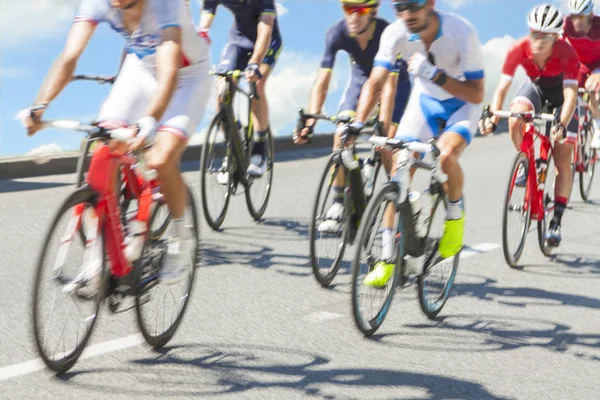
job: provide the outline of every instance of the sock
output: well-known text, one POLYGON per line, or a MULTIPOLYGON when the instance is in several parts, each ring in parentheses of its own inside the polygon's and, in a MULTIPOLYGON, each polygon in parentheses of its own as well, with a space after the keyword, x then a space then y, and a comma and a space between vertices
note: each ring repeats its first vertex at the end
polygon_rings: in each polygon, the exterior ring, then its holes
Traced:
POLYGON ((446 219, 449 220, 457 220, 461 218, 462 218, 463 204, 462 198, 455 202, 451 201, 450 200, 447 209, 447 214, 446 219))
POLYGON ((555 209, 553 217, 550 224, 550 228, 552 229, 556 227, 561 225, 561 222, 563 214, 568 202, 568 199, 563 197, 556 197, 555 204, 555 209))
POLYGON ((259 154, 264 155, 265 149, 265 136, 266 138, 267 130, 259 132, 255 132, 254 139, 253 155, 254 154, 259 154))
POLYGON ((332 187, 333 191, 333 201, 335 205, 335 203, 342 204, 344 199, 344 187, 340 187, 334 186, 332 187))
POLYGON ((393 255, 394 235, 392 229, 384 228, 382 232, 382 248, 381 259, 384 261, 390 261, 393 255))
POLYGON ((173 219, 176 235, 181 239, 187 239, 189 235, 189 231, 185 223, 185 212, 184 215, 178 219, 173 219))

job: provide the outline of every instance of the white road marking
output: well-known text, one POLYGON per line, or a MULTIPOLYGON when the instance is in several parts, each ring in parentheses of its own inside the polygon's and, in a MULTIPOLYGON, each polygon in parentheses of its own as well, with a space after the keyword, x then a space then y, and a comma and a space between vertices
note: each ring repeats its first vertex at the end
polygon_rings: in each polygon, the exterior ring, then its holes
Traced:
POLYGON ((465 246, 460 254, 460 259, 468 258, 477 255, 494 250, 501 247, 500 245, 492 243, 482 243, 472 246, 465 246))
MULTIPOLYGON (((88 346, 84 351, 79 360, 83 359, 93 357, 118 351, 128 348, 138 346, 144 342, 143 338, 140 334, 136 334, 125 337, 98 343, 88 346)), ((30 374, 47 368, 41 358, 36 359, 10 365, 4 367, 0 367, 0 381, 6 380, 17 377, 30 374)))
POLYGON ((337 319, 338 318, 342 318, 343 316, 342 314, 323 311, 320 311, 312 313, 304 317, 304 319, 316 322, 327 320, 337 319))

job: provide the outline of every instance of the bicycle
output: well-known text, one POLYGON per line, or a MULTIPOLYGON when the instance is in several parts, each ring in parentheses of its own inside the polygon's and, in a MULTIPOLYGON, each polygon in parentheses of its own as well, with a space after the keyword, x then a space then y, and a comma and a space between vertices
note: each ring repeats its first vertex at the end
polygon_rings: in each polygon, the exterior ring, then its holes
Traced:
MULTIPOLYGON (((318 283, 325 287, 329 286, 339 270, 347 244, 353 244, 361 217, 368 202, 379 173, 382 162, 378 152, 372 149, 370 159, 370 174, 367 178, 369 183, 366 188, 363 180, 362 171, 365 166, 354 158, 354 146, 345 149, 345 138, 342 138, 340 148, 332 152, 328 159, 323 173, 320 180, 314 203, 311 217, 309 239, 311 266, 315 277, 318 283), (328 201, 332 191, 332 186, 336 177, 340 170, 344 173, 345 180, 343 205, 344 209, 340 223, 341 229, 336 232, 328 232, 326 228, 322 230, 318 229, 326 219, 326 215, 331 205, 328 201), (324 258, 320 257, 317 250, 317 242, 324 244, 325 252, 329 249, 335 249, 335 254, 331 257, 327 254, 324 258), (327 270, 324 274, 321 270, 321 260, 327 270), (367 193, 363 190, 367 189, 367 193)), ((350 122, 350 117, 337 115, 329 116, 318 114, 306 114, 300 108, 296 131, 300 133, 308 119, 326 120, 336 124, 350 122)), ((366 125, 379 131, 381 126, 376 116, 366 125)))
POLYGON ((137 194, 140 202, 137 219, 151 226, 158 213, 159 207, 150 208, 153 203, 164 203, 155 171, 147 169, 141 155, 118 154, 105 144, 110 140, 125 141, 133 136, 133 129, 107 129, 70 120, 56 120, 43 122, 44 129, 50 127, 87 133, 91 140, 103 141, 93 153, 85 184, 78 188, 63 201, 47 231, 38 259, 34 282, 32 301, 33 336, 37 350, 47 367, 58 373, 63 373, 72 368, 86 347, 96 323, 101 304, 106 300, 109 309, 113 314, 130 310, 121 307, 125 298, 133 298, 139 328, 147 343, 157 350, 167 344, 178 329, 188 305, 198 261, 198 239, 199 231, 194 199, 188 188, 191 221, 185 221, 196 243, 191 253, 192 267, 184 279, 176 285, 158 284, 158 274, 167 250, 167 239, 153 239, 148 233, 145 237, 140 257, 130 262, 126 255, 124 239, 126 227, 122 224, 115 185, 119 169, 123 165, 129 188, 137 194), (84 261, 75 261, 76 271, 83 271, 91 265, 101 271, 91 279, 99 279, 98 290, 87 291, 80 281, 66 271, 66 263, 78 255, 66 257, 69 250, 75 250, 78 244, 84 247, 78 252, 84 261), (51 312, 47 324, 44 323, 45 295, 41 285, 50 282, 52 309, 57 296, 65 295, 59 306, 73 302, 77 308, 69 313, 62 307, 51 312), (51 320, 63 312, 67 319, 64 328, 57 327, 51 320), (151 309, 155 300, 173 304, 174 316, 166 316, 168 304, 159 304, 156 310, 151 309), (57 344, 49 344, 49 333, 59 333, 57 344), (67 338, 75 338, 75 346, 66 346, 67 338), (75 329, 66 329, 71 320, 77 321, 75 329), (58 246, 58 251, 50 251, 55 242, 58 246), (77 233, 85 230, 84 241, 77 233), (62 227, 63 216, 67 222, 62 227), (167 293, 155 293, 164 289, 167 293))
POLYGON ((551 137, 551 130, 552 124, 558 117, 558 113, 552 114, 528 112, 495 111, 492 113, 501 118, 522 118, 526 124, 520 150, 515 157, 509 178, 503 211, 503 221, 502 232, 504 257, 510 267, 515 268, 522 254, 530 224, 532 220, 537 220, 538 244, 543 254, 549 256, 553 248, 545 245, 544 239, 554 207, 554 190, 548 190, 546 184, 548 172, 555 170, 552 165, 553 155, 553 149, 551 137), (517 245, 514 251, 510 248, 509 239, 509 216, 511 212, 520 213, 522 222, 515 231, 517 235, 517 245), (520 169, 526 170, 527 178, 525 187, 518 187, 515 183, 520 169), (523 195, 517 197, 515 205, 511 205, 511 198, 516 189, 523 189, 523 195), (545 123, 545 133, 541 134, 535 123, 545 123), (539 138, 539 158, 535 157, 536 152, 535 145, 539 138))
POLYGON ((573 176, 573 186, 574 182, 575 173, 579 173, 579 186, 581 198, 585 201, 589 201, 595 169, 595 166, 598 161, 598 157, 597 150, 591 148, 591 143, 594 131, 592 123, 593 117, 589 105, 589 95, 596 95, 596 91, 588 91, 579 87, 578 106, 577 110, 579 115, 578 134, 578 138, 574 155, 572 172, 573 176))
POLYGON ((358 231, 356 251, 352 263, 352 308, 354 320, 357 327, 365 336, 370 336, 378 330, 388 313, 396 287, 401 287, 411 278, 416 277, 417 281, 420 308, 428 318, 432 319, 439 314, 449 297, 457 271, 462 250, 452 257, 443 260, 438 254, 438 245, 443 232, 446 215, 447 196, 444 186, 447 176, 441 172, 439 161, 440 150, 436 146, 436 138, 427 143, 413 142, 371 136, 370 141, 378 146, 398 151, 398 171, 371 199, 363 216, 363 221, 358 231), (382 258, 381 252, 377 253, 376 244, 380 249, 383 217, 394 211, 393 222, 394 253, 395 267, 394 272, 384 287, 372 287, 363 283, 365 276, 371 272, 382 258), (410 172, 412 168, 428 170, 431 177, 429 188, 419 198, 412 196, 410 172), (437 282, 430 282, 435 266, 449 271, 448 275, 437 282), (424 153, 425 157, 431 154, 432 162, 417 160, 413 157, 412 152, 424 153), (361 287, 365 287, 365 295, 361 297, 361 287), (370 291, 374 295, 369 297, 370 291))
POLYGON ((259 99, 256 93, 256 84, 250 83, 250 92, 241 89, 235 81, 240 77, 242 71, 237 70, 224 73, 211 72, 211 74, 225 79, 225 89, 219 96, 220 108, 210 124, 204 140, 201 157, 201 188, 202 204, 205 218, 209 226, 214 230, 218 230, 224 221, 230 201, 231 195, 235 195, 240 184, 244 187, 245 198, 249 213, 256 220, 260 220, 264 214, 270 197, 273 176, 274 160, 274 141, 269 127, 265 140, 267 161, 267 169, 264 175, 258 179, 248 175, 247 171, 252 153, 254 131, 251 111, 252 99, 259 99), (234 95, 237 91, 248 98, 248 125, 239 127, 232 104, 234 95), (211 192, 224 200, 224 204, 211 212, 208 205, 208 197, 211 192), (264 195, 259 198, 251 193, 251 189, 256 186, 257 181, 267 183, 264 195), (216 186, 212 189, 208 188, 210 175, 215 176, 216 186), (212 166, 220 162, 220 167, 212 166), (219 189, 225 188, 224 193, 219 189))

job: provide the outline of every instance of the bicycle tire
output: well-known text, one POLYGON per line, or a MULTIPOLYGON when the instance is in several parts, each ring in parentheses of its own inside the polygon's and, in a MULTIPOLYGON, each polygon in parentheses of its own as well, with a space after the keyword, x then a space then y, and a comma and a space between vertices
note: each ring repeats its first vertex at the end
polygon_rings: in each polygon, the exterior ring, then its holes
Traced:
POLYGON ((267 186, 267 190, 262 203, 258 208, 253 203, 251 193, 251 185, 247 186, 245 191, 245 195, 247 207, 250 214, 254 220, 260 220, 263 216, 267 208, 271 193, 272 187, 274 164, 274 142, 270 128, 267 130, 266 143, 268 143, 267 158, 267 169, 265 173, 269 177, 262 176, 257 179, 261 180, 266 178, 268 179, 267 186))
MULTIPOLYGON (((188 196, 188 203, 190 208, 196 245, 193 262, 182 306, 179 313, 171 325, 166 331, 159 335, 152 335, 148 326, 146 326, 142 312, 144 296, 147 292, 142 293, 135 297, 135 307, 138 326, 146 342, 155 349, 162 348, 172 339, 180 325, 187 309, 193 289, 195 278, 195 271, 198 263, 200 246, 199 239, 199 227, 196 207, 194 198, 188 186, 186 185, 188 196)), ((142 262, 144 258, 143 256, 136 263, 135 268, 139 275, 142 269, 142 262)), ((150 224, 158 211, 156 207, 150 219, 150 224)), ((144 246, 143 254, 151 240, 147 240, 144 246)), ((161 285, 160 283, 149 290, 161 285)))
POLYGON ((584 137, 584 143, 581 145, 584 151, 585 167, 584 171, 579 172, 579 182, 580 194, 582 199, 587 202, 589 201, 592 187, 593 180, 595 172, 595 166, 596 162, 593 160, 597 158, 597 151, 591 147, 592 132, 588 124, 584 137), (586 187, 584 180, 586 172, 590 172, 590 177, 589 182, 586 187), (589 154, 586 154, 585 149, 586 149, 585 145, 589 143, 590 145, 589 150, 589 154))
MULTIPOLYGON (((91 301, 95 301, 93 317, 79 345, 70 353, 62 359, 57 361, 51 359, 50 355, 46 354, 40 330, 38 314, 40 309, 40 288, 44 267, 44 263, 53 234, 64 213, 71 209, 75 205, 83 203, 95 204, 96 194, 91 188, 85 186, 78 189, 66 198, 61 205, 55 215, 45 235, 45 238, 38 258, 34 281, 32 299, 32 327, 34 340, 36 347, 38 353, 47 367, 56 373, 63 374, 73 367, 81 355, 87 344, 94 330, 98 317, 101 304, 103 299, 105 286, 103 282, 101 288, 91 301)), ((101 273, 103 277, 106 272, 106 257, 103 257, 101 273)), ((104 244, 103 229, 99 228, 100 235, 97 238, 102 241, 102 247, 104 244)))
MULTIPOLYGON (((545 246, 544 239, 548 223, 547 219, 549 220, 551 216, 545 214, 550 214, 545 211, 549 203, 554 203, 554 190, 550 190, 551 196, 547 195, 546 193, 550 185, 545 185, 543 196, 544 213, 544 217, 538 220, 537 226, 538 238, 538 242, 540 249, 545 256, 550 256, 552 252, 553 248, 548 246, 545 246)), ((548 155, 547 166, 549 172, 554 167, 553 162, 553 156, 551 152, 548 155)), ((548 172, 546 175, 546 180, 544 184, 547 182, 548 172)))
MULTIPOLYGON (((355 324, 359 331, 368 337, 374 334, 380 327, 384 321, 389 311, 398 282, 400 274, 402 256, 401 251, 397 250, 396 265, 393 273, 391 286, 388 294, 374 318, 367 319, 362 316, 359 303, 357 287, 361 261, 361 253, 363 246, 371 231, 373 224, 366 222, 374 220, 382 202, 395 201, 397 198, 397 186, 393 183, 387 183, 372 199, 367 206, 360 225, 357 236, 358 240, 355 255, 353 259, 351 268, 352 280, 352 294, 351 298, 352 312, 355 324)), ((397 231, 400 235, 400 243, 398 249, 403 249, 402 223, 400 218, 397 231)))
MULTIPOLYGON (((326 287, 330 285, 339 270, 348 242, 348 224, 346 223, 341 234, 342 244, 338 247, 338 251, 328 274, 322 275, 318 263, 318 257, 316 247, 316 243, 317 217, 319 213, 319 207, 322 194, 322 189, 326 180, 332 178, 340 168, 344 168, 339 165, 336 166, 336 161, 334 160, 335 154, 331 154, 328 159, 327 163, 319 183, 316 197, 314 201, 309 230, 309 240, 311 267, 316 280, 321 286, 326 287), (335 171, 332 175, 331 168, 335 166, 335 171)), ((328 194, 333 183, 333 178, 326 188, 328 194)), ((347 218, 348 214, 346 211, 348 205, 346 201, 344 203, 345 209, 344 214, 347 218)))
POLYGON ((229 172, 228 175, 227 192, 225 196, 225 201, 218 215, 214 219, 208 207, 208 205, 207 168, 211 167, 207 164, 210 162, 209 152, 211 148, 211 137, 218 132, 219 125, 223 126, 226 134, 227 148, 230 149, 231 143, 229 137, 229 126, 227 118, 223 112, 219 112, 212 120, 204 140, 202 149, 200 166, 201 188, 201 192, 203 212, 206 221, 213 230, 218 231, 225 219, 232 194, 232 170, 229 166, 235 164, 232 155, 229 156, 228 168, 229 172))
MULTIPOLYGON (((508 248, 508 212, 516 178, 518 171, 519 165, 524 165, 527 170, 527 175, 531 166, 529 164, 529 159, 526 153, 520 151, 515 157, 508 182, 503 210, 502 240, 504 256, 506 261, 510 267, 515 268, 523 252, 525 246, 527 234, 528 233, 531 220, 531 204, 526 204, 526 209, 525 222, 519 243, 515 252, 511 252, 511 249, 508 248)), ((529 189, 529 179, 528 177, 524 193, 525 199, 527 196, 527 192, 529 189)))
MULTIPOLYGON (((449 298, 457 272, 460 258, 461 250, 454 256, 452 270, 446 284, 444 285, 443 294, 437 299, 433 308, 428 305, 426 297, 427 292, 426 287, 425 280, 428 276, 427 271, 431 268, 427 264, 431 262, 436 253, 437 245, 426 255, 425 264, 426 269, 424 273, 419 275, 417 279, 419 303, 422 311, 429 319, 434 319, 441 311, 449 298)), ((439 195, 438 193, 431 215, 427 232, 428 237, 434 220, 435 214, 439 206, 442 205, 445 211, 447 206, 445 195, 439 195)))

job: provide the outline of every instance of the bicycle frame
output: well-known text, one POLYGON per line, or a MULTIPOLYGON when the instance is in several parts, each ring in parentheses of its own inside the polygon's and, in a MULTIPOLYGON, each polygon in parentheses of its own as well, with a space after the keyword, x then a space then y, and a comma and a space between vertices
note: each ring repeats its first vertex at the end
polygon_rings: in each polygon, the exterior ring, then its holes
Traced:
MULTIPOLYGON (((585 138, 585 134, 592 124, 590 107, 589 104, 589 95, 592 93, 579 88, 578 105, 577 104, 578 117, 578 138, 575 149, 574 160, 575 172, 585 172, 587 166, 585 161, 583 143, 585 138)), ((588 165, 597 161, 597 159, 588 160, 588 165)))

